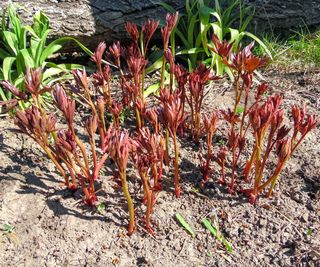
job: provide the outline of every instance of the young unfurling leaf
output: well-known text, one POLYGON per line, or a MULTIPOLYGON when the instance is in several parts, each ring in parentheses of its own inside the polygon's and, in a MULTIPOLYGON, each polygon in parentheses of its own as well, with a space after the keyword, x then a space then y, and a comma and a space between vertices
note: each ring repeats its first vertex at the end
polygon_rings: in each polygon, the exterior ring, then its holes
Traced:
POLYGON ((190 225, 186 222, 184 218, 180 213, 176 213, 176 217, 179 222, 188 233, 191 234, 191 235, 194 239, 195 235, 195 234, 193 230, 190 225))
POLYGON ((206 228, 210 231, 210 233, 214 236, 220 241, 222 242, 228 251, 232 253, 233 251, 232 245, 226 240, 222 234, 218 231, 216 227, 212 226, 211 222, 207 219, 206 218, 202 220, 202 222, 206 228))

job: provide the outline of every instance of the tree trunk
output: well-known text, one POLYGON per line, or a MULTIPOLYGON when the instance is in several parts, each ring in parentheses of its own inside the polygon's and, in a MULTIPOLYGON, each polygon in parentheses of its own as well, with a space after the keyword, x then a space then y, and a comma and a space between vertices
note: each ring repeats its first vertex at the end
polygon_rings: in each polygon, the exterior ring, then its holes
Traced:
POLYGON ((320 26, 320 0, 246 0, 247 3, 255 7, 255 16, 253 21, 256 32, 262 32, 267 31, 272 33, 274 32, 284 34, 286 35, 290 30, 299 30, 303 28, 313 29, 320 26))
MULTIPOLYGON (((75 37, 88 47, 94 49, 101 40, 105 41, 109 44, 117 40, 123 40, 128 38, 124 29, 124 23, 128 21, 135 22, 139 24, 149 18, 164 19, 166 12, 158 3, 161 0, 144 0, 137 1, 123 0, 27 0, 13 0, 13 2, 25 7, 29 14, 25 11, 21 12, 20 16, 30 23, 30 19, 32 18, 32 14, 41 9, 50 19, 50 25, 53 30, 50 36, 53 38, 64 36, 71 36, 75 37)), ((169 4, 178 9, 183 6, 183 1, 167 0, 162 1, 169 4)), ((5 7, 8 3, 0 1, 0 10, 5 7)), ((74 44, 70 44, 67 49, 74 50, 74 44)))
MULTIPOLYGON (((13 0, 13 2, 25 7, 30 13, 24 11, 20 14, 23 18, 30 21, 33 13, 38 10, 43 10, 50 20, 52 30, 51 37, 55 38, 63 36, 72 36, 77 38, 87 46, 93 50, 101 40, 111 43, 117 40, 123 40, 127 38, 124 28, 125 21, 132 21, 140 23, 148 18, 160 19, 164 19, 165 11, 157 4, 160 0, 142 0, 138 1, 132 0, 39 0, 13 0)), ((257 32, 266 31, 264 30, 286 31, 291 28, 298 28, 306 26, 311 27, 320 25, 320 0, 246 0, 247 3, 254 6, 256 11, 253 24, 257 32)), ((176 9, 183 10, 185 0, 162 0, 171 5, 176 9)), ((7 5, 6 1, 1 1, 0 5, 0 9, 7 5)), ((74 45, 70 44, 69 49, 74 50, 74 45)))

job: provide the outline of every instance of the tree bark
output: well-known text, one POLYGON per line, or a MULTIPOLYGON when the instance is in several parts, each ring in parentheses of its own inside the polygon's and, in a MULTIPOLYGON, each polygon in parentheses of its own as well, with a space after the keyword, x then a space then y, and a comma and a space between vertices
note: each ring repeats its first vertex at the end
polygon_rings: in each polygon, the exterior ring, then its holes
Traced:
MULTIPOLYGON (((110 44, 115 41, 129 39, 124 29, 124 23, 130 21, 134 22, 139 24, 149 18, 153 18, 157 20, 165 17, 166 12, 158 3, 162 1, 171 5, 177 9, 181 9, 183 5, 183 1, 167 0, 141 0, 137 1, 133 0, 60 0, 13 0, 13 2, 25 7, 28 13, 24 11, 20 14, 23 19, 30 23, 32 16, 36 11, 41 10, 47 15, 50 20, 50 25, 53 31, 50 36, 53 38, 64 36, 70 36, 75 37, 88 47, 94 49, 100 41, 105 41, 110 44)), ((71 44, 63 49, 75 49, 74 44, 71 44)), ((1 1, 0 6, 0 10, 8 4, 1 1)))
POLYGON ((265 31, 273 33, 274 32, 284 34, 288 33, 291 30, 299 30, 302 28, 307 29, 313 29, 320 26, 320 0, 246 0, 247 3, 255 7, 255 15, 253 21, 254 26, 256 32, 265 32, 265 31))
MULTIPOLYGON (((116 40, 123 40, 128 38, 124 30, 124 22, 129 21, 140 23, 148 18, 163 19, 166 12, 158 4, 159 0, 141 0, 139 1, 131 0, 41 0, 13 0, 13 2, 25 7, 29 12, 24 11, 20 14, 26 21, 30 21, 32 14, 38 10, 43 10, 50 20, 51 26, 53 30, 50 36, 53 38, 64 36, 72 36, 77 38, 87 46, 93 50, 99 42, 103 40, 110 44, 116 40)), ((320 0, 246 0, 247 3, 254 6, 256 11, 253 23, 256 32, 266 31, 286 31, 291 28, 312 27, 320 25, 320 0)), ((183 10, 185 0, 161 0, 179 10, 183 10)), ((1 1, 0 5, 0 9, 7 5, 7 1, 1 1)), ((74 50, 75 46, 71 44, 68 49, 74 50)))

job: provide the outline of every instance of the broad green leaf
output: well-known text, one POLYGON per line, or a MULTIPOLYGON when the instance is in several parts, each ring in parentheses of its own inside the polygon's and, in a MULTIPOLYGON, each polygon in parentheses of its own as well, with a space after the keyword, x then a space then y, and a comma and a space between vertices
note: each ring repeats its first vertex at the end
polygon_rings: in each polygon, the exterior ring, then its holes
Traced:
POLYGON ((144 91, 144 97, 146 98, 150 95, 156 93, 160 87, 160 83, 156 83, 151 85, 144 91))
POLYGON ((216 228, 212 226, 209 220, 205 218, 205 219, 202 220, 203 223, 206 228, 210 231, 212 235, 216 237, 218 239, 219 239, 218 232, 216 228))
POLYGON ((188 233, 191 234, 191 235, 194 239, 195 235, 195 234, 190 225, 188 224, 180 213, 176 213, 176 217, 179 222, 188 233))
POLYGON ((188 37, 187 35, 188 42, 189 44, 193 44, 194 42, 194 28, 197 21, 197 17, 195 16, 194 15, 191 19, 191 20, 188 27, 188 37))
POLYGON ((37 39, 32 37, 30 40, 30 46, 31 54, 33 58, 36 58, 36 56, 38 48, 40 41, 40 39, 37 39))
MULTIPOLYGON (((76 69, 80 69, 84 66, 77 64, 56 64, 51 62, 47 62, 49 63, 46 63, 46 67, 49 67, 44 71, 43 76, 43 81, 45 81, 48 79, 53 79, 54 77, 55 76, 64 72, 69 72, 72 70, 76 69)), ((47 83, 50 83, 50 81, 47 81, 47 83)))
POLYGON ((30 54, 29 51, 31 52, 30 50, 26 49, 20 49, 17 56, 17 68, 19 73, 23 72, 24 74, 27 68, 32 68, 36 67, 35 64, 34 60, 30 54))
POLYGON ((10 51, 12 53, 16 55, 17 55, 18 44, 18 40, 16 35, 13 33, 9 31, 2 31, 3 37, 4 38, 4 42, 6 46, 10 51))
POLYGON ((30 25, 25 25, 27 26, 24 26, 27 31, 33 36, 31 37, 35 37, 34 38, 39 40, 40 39, 36 33, 30 25))
POLYGON ((40 61, 40 59, 44 50, 47 38, 47 37, 51 30, 46 30, 41 36, 40 42, 39 42, 36 53, 36 57, 34 58, 35 64, 38 67, 42 65, 40 64, 44 63, 40 61))
POLYGON ((24 82, 24 75, 23 73, 16 79, 15 80, 13 83, 15 86, 15 87, 20 88, 24 82))
POLYGON ((19 45, 19 49, 25 49, 27 46, 27 32, 25 28, 23 26, 20 31, 19 42, 18 47, 19 45))
POLYGON ((163 59, 163 57, 161 57, 150 66, 147 68, 146 69, 146 73, 150 73, 155 71, 161 68, 163 59))
MULTIPOLYGON (((220 25, 221 23, 221 19, 220 15, 216 12, 211 12, 211 13, 215 18, 216 16, 216 18, 220 25)), ((220 26, 221 28, 221 25, 220 26)))
MULTIPOLYGON (((41 55, 40 60, 40 64, 42 64, 47 58, 55 53, 61 49, 65 43, 70 41, 74 42, 85 52, 89 55, 92 56, 93 54, 89 49, 76 39, 72 37, 62 37, 50 43, 44 50, 41 55)), ((110 63, 104 61, 104 63, 111 65, 110 63)))
POLYGON ((43 36, 44 34, 45 36, 46 31, 49 30, 49 20, 47 16, 41 11, 37 11, 35 15, 34 16, 33 27, 34 31, 41 40, 43 36))
POLYGON ((17 60, 16 59, 15 57, 7 57, 3 60, 3 64, 2 68, 4 80, 8 80, 11 81, 11 77, 12 67, 13 63, 17 60))
POLYGON ((217 24, 215 23, 211 23, 211 27, 212 27, 214 33, 216 34, 220 41, 223 39, 223 35, 221 27, 217 24))

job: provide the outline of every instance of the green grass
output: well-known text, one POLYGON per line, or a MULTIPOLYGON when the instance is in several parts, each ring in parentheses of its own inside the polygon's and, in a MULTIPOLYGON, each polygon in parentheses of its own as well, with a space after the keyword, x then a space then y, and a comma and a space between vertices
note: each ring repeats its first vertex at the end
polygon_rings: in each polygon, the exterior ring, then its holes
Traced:
MULTIPOLYGON (((312 34, 310 33, 296 32, 286 40, 270 36, 264 36, 263 41, 267 47, 270 51, 273 57, 272 65, 276 65, 285 67, 290 66, 305 68, 315 68, 320 67, 320 30, 312 34)), ((261 47, 257 46, 254 51, 254 53, 261 56, 265 54, 263 49, 261 47)))

